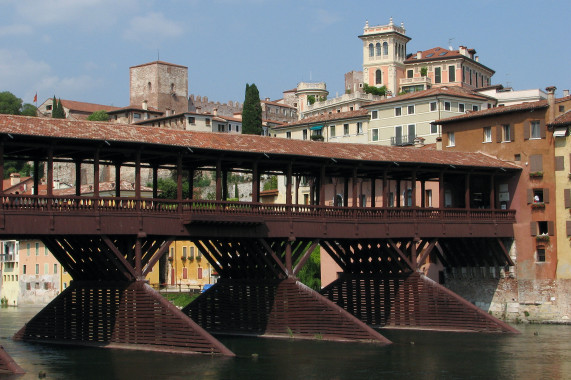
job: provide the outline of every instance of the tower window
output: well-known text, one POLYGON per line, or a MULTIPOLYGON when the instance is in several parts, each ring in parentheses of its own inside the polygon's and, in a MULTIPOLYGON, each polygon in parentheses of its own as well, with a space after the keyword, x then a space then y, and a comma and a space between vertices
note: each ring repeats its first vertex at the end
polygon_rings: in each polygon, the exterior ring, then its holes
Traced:
POLYGON ((370 43, 369 46, 369 57, 373 57, 374 55, 374 47, 372 43, 370 43))
POLYGON ((383 44, 383 55, 387 56, 388 54, 388 44, 389 43, 385 42, 383 44))
POLYGON ((375 84, 382 84, 382 74, 381 70, 377 69, 375 75, 375 84))
POLYGON ((376 43, 375 48, 375 54, 376 56, 380 56, 381 54, 381 45, 380 43, 376 43))

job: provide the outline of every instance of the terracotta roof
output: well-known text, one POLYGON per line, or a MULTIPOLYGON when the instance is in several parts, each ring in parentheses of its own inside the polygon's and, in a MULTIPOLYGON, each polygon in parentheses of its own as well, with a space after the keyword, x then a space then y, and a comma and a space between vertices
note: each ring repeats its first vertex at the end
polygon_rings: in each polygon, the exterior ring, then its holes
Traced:
POLYGON ((287 108, 296 109, 296 108, 289 105, 283 103, 279 103, 276 101, 270 101, 262 100, 259 102, 263 103, 277 106, 287 108))
POLYGON ((442 87, 437 87, 425 90, 409 93, 369 103, 363 105, 361 106, 367 108, 373 106, 384 104, 423 98, 446 95, 449 96, 466 98, 481 101, 494 100, 496 99, 476 93, 472 90, 457 86, 444 86, 442 87))
POLYGON ((571 111, 567 111, 567 112, 557 117, 553 122, 549 124, 549 126, 556 127, 560 127, 567 126, 571 125, 571 111))
POLYGON ((429 156, 422 149, 363 144, 333 143, 318 142, 251 135, 188 131, 130 125, 83 121, 72 121, 65 119, 42 118, 8 115, 0 115, 0 134, 9 135, 14 139, 20 137, 36 137, 61 140, 61 144, 67 140, 92 140, 111 143, 152 145, 172 150, 176 147, 191 149, 197 151, 206 150, 231 154, 277 156, 292 158, 299 157, 306 161, 330 159, 354 162, 418 164, 423 163, 429 165, 513 169, 520 170, 518 166, 481 153, 452 152, 435 150, 429 156))
POLYGON ((530 102, 507 106, 501 106, 483 110, 470 112, 460 115, 444 119, 434 121, 432 124, 440 124, 440 125, 456 121, 487 117, 516 112, 531 111, 548 107, 547 100, 539 100, 541 101, 530 102))
POLYGON ((79 111, 89 113, 91 113, 102 110, 109 112, 110 111, 114 111, 120 109, 120 107, 116 107, 112 106, 89 103, 70 100, 61 100, 63 107, 67 108, 74 111, 79 111))
POLYGON ((286 128, 299 125, 304 125, 316 123, 330 122, 336 120, 343 120, 353 118, 361 118, 366 117, 369 113, 369 111, 365 109, 358 109, 360 110, 350 111, 344 112, 318 115, 305 118, 298 121, 293 122, 285 124, 278 128, 286 128))
POLYGON ((176 64, 169 63, 164 61, 156 60, 158 61, 156 61, 129 67, 132 68, 140 67, 144 66, 156 64, 160 64, 167 65, 175 67, 185 68, 187 69, 188 67, 176 64))
MULTIPOLYGON (((495 71, 489 68, 477 61, 471 58, 461 54, 459 50, 450 50, 439 47, 436 47, 431 49, 427 50, 421 52, 421 58, 419 59, 417 58, 417 54, 415 53, 410 54, 404 62, 406 64, 411 64, 421 62, 427 62, 441 60, 445 60, 453 58, 461 58, 466 59, 473 62, 473 63, 485 68, 495 74, 495 71)), ((474 54, 476 53, 475 49, 467 49, 468 52, 474 54)))
POLYGON ((137 111, 155 113, 159 114, 163 114, 163 112, 156 109, 152 107, 148 107, 148 109, 144 109, 140 106, 129 105, 129 106, 118 108, 115 110, 111 111, 107 111, 109 114, 122 112, 129 111, 137 111))

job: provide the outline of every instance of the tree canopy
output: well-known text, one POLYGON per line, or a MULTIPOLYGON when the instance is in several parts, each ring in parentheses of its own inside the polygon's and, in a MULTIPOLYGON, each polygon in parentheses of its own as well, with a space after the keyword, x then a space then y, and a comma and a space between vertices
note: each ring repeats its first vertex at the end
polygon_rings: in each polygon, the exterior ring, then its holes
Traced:
POLYGON ((369 93, 375 95, 381 96, 385 95, 387 90, 386 86, 379 87, 371 86, 370 86, 365 83, 363 89, 365 93, 369 93))
POLYGON ((242 113, 242 134, 250 134, 261 135, 263 130, 262 127, 262 110, 261 108, 259 92, 255 84, 246 84, 245 97, 242 113))
POLYGON ((5 92, 0 92, 0 114, 24 115, 27 116, 36 116, 36 107, 33 105, 28 103, 24 104, 22 100, 11 93, 7 91, 3 91, 5 92))
POLYGON ((110 118, 106 111, 102 110, 101 110, 93 112, 91 115, 88 116, 87 120, 92 121, 109 121, 110 118))

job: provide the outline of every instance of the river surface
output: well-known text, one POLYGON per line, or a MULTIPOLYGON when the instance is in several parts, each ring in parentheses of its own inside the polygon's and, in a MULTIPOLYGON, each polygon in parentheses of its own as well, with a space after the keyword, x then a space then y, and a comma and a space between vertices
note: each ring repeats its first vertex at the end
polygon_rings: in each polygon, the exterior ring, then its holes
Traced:
POLYGON ((517 335, 431 332, 424 331, 380 330, 394 344, 383 346, 361 343, 337 343, 320 341, 284 340, 261 338, 218 337, 237 357, 231 358, 214 356, 169 354, 138 351, 51 345, 12 341, 11 336, 39 311, 39 307, 20 307, 16 308, 0 308, 0 343, 18 364, 28 372, 24 375, 0 375, 0 379, 37 379, 40 372, 45 372, 47 379, 205 379, 209 380, 244 379, 252 380, 309 379, 339 380, 344 379, 423 379, 571 379, 571 326, 553 325, 516 325, 522 333, 517 335))

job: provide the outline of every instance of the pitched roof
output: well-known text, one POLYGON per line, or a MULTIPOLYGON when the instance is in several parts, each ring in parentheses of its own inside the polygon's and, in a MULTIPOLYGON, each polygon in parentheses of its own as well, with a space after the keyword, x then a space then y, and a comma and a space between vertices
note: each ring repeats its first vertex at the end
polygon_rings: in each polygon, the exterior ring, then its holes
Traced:
MULTIPOLYGON (((473 63, 485 68, 495 74, 495 71, 489 68, 477 61, 460 53, 460 50, 450 50, 439 47, 434 47, 434 48, 427 50, 421 52, 421 59, 417 58, 417 54, 410 54, 404 62, 406 64, 411 64, 421 62, 427 62, 441 60, 445 60, 455 58, 461 58, 466 59, 473 62, 473 63)), ((473 54, 476 53, 475 49, 467 49, 467 51, 473 54)))
POLYGON ((458 86, 444 86, 442 87, 436 87, 429 89, 405 94, 365 104, 361 106, 367 108, 368 107, 385 104, 424 98, 442 95, 465 98, 480 101, 494 100, 496 99, 476 93, 472 90, 458 86))
POLYGON ((293 122, 285 124, 275 129, 286 128, 294 126, 311 124, 316 123, 330 122, 336 120, 344 120, 354 118, 359 118, 368 117, 369 111, 365 109, 359 109, 359 110, 328 114, 323 114, 304 118, 298 121, 293 122))
POLYGON ((0 134, 9 135, 15 139, 26 138, 59 139, 61 144, 67 140, 72 141, 88 140, 108 143, 149 145, 170 151, 177 147, 199 151, 205 150, 245 155, 270 155, 292 158, 299 157, 306 161, 327 159, 344 160, 348 162, 391 163, 415 164, 422 163, 433 166, 447 166, 452 165, 461 167, 496 168, 519 170, 518 166, 481 153, 452 152, 435 150, 429 156, 422 149, 363 144, 333 143, 318 142, 251 135, 175 130, 174 129, 83 121, 73 121, 65 119, 42 118, 8 115, 0 115, 0 134))
POLYGON ((61 100, 63 107, 67 108, 74 111, 78 111, 82 112, 91 113, 102 110, 107 111, 105 112, 114 111, 120 109, 120 107, 110 106, 91 103, 82 102, 70 100, 61 100))
POLYGON ((567 112, 557 117, 553 122, 549 124, 549 126, 554 127, 559 127, 570 126, 571 124, 571 111, 567 111, 567 112))
POLYGON ((129 68, 135 68, 149 65, 158 64, 167 65, 175 67, 185 68, 187 69, 188 67, 182 65, 174 64, 163 61, 157 60, 158 61, 154 61, 138 65, 132 66, 129 68))
POLYGON ((482 118, 504 114, 525 111, 531 111, 548 107, 547 100, 541 100, 539 101, 523 103, 507 106, 500 106, 483 110, 470 112, 460 115, 435 121, 431 124, 444 124, 464 120, 482 118))

